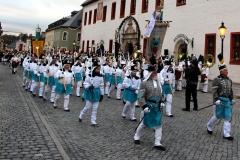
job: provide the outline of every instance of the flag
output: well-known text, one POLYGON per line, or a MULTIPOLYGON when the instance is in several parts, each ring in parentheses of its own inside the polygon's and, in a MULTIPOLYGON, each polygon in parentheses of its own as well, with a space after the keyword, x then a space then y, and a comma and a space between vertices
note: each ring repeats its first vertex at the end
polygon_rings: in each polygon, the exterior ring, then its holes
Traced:
POLYGON ((155 18, 156 12, 155 10, 152 14, 151 19, 146 31, 145 35, 146 37, 150 37, 152 31, 155 25, 155 18))

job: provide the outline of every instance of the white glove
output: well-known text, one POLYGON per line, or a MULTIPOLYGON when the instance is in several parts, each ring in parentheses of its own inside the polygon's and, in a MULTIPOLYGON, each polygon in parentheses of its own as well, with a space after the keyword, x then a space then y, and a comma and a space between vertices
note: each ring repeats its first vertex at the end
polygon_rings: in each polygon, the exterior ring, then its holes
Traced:
POLYGON ((170 80, 167 78, 166 77, 165 82, 168 82, 170 80))
POLYGON ((47 78, 49 78, 49 75, 44 76, 47 78))
POLYGON ((139 95, 137 94, 139 94, 139 90, 135 90, 135 94, 139 95))
POLYGON ((235 100, 233 99, 232 98, 231 104, 234 105, 235 104, 235 100))
POLYGON ((37 76, 40 76, 39 72, 38 74, 37 72, 37 76))
POLYGON ((150 111, 148 107, 147 106, 144 110, 145 113, 149 113, 150 111))
POLYGON ((164 105, 166 104, 162 103, 160 104, 161 108, 164 108, 166 106, 164 105))
POLYGON ((219 101, 218 99, 215 103, 216 105, 220 105, 221 103, 220 99, 219 101))

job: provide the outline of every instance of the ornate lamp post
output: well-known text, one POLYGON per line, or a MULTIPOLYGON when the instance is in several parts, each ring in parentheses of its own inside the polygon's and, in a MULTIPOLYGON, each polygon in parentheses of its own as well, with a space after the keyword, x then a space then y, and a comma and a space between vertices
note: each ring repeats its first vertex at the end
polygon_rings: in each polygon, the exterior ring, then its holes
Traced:
POLYGON ((39 46, 36 46, 37 54, 38 59, 39 57, 38 51, 39 47, 39 46))
POLYGON ((223 56, 223 43, 226 33, 227 29, 224 25, 224 22, 222 22, 220 27, 218 28, 221 40, 221 53, 223 56))

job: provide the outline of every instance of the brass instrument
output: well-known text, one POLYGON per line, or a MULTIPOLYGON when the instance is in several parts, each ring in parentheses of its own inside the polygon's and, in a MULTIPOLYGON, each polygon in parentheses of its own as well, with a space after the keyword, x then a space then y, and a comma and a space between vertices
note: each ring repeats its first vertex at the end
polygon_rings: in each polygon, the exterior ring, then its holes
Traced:
POLYGON ((143 58, 141 50, 135 50, 133 54, 134 59, 140 59, 138 60, 142 61, 142 56, 143 58))
POLYGON ((215 60, 213 56, 210 54, 208 54, 204 56, 204 63, 210 68, 215 64, 215 60))

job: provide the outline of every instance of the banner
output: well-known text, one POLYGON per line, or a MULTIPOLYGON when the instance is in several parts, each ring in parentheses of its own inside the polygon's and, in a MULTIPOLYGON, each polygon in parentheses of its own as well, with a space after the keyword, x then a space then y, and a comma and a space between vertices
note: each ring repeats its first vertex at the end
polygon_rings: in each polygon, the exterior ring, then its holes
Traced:
POLYGON ((32 41, 32 49, 34 54, 38 56, 36 57, 40 57, 40 56, 42 53, 44 49, 44 40, 40 40, 38 41, 32 41), (38 51, 37 48, 36 47, 38 47, 38 51))
POLYGON ((97 20, 102 20, 103 8, 103 2, 99 2, 101 3, 98 3, 97 12, 96 20, 99 21, 97 20))
POLYGON ((147 51, 148 51, 146 55, 147 60, 148 60, 152 65, 155 60, 155 59, 160 57, 161 55, 162 46, 167 29, 169 24, 167 23, 161 23, 157 21, 156 22, 149 38, 148 37, 147 46, 147 51))

